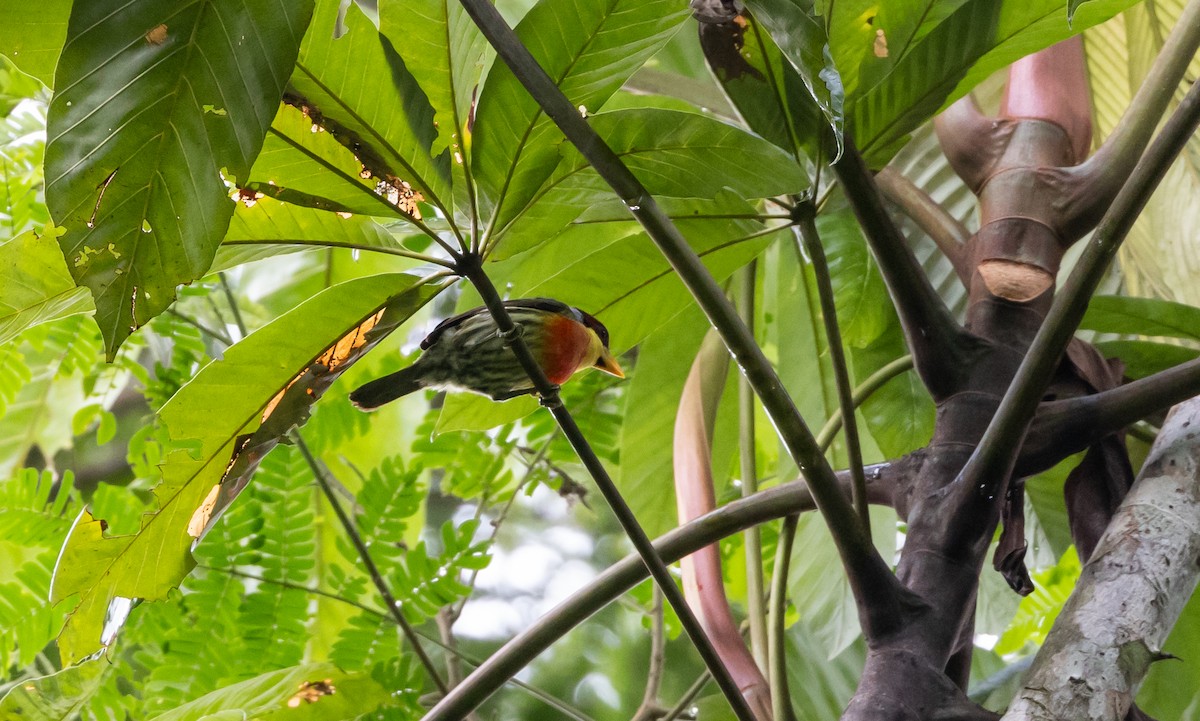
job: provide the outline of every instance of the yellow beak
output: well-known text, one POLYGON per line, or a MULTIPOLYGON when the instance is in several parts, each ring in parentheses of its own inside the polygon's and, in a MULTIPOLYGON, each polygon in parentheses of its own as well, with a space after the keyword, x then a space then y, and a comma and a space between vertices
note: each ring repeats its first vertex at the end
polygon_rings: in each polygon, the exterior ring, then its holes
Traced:
POLYGON ((616 360, 607 348, 602 348, 600 358, 595 362, 595 367, 609 374, 619 378, 624 378, 625 374, 616 360))

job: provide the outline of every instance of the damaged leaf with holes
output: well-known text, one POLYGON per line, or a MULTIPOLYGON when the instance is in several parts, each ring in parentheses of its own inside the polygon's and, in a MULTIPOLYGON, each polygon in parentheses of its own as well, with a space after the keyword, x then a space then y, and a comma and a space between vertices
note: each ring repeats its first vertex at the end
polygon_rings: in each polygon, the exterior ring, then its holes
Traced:
POLYGON ((143 516, 141 528, 135 535, 108 536, 103 520, 82 512, 67 540, 56 569, 52 597, 57 602, 78 594, 78 603, 59 641, 65 659, 78 660, 109 642, 100 637, 114 599, 159 599, 180 581, 194 566, 189 550, 249 480, 261 459, 293 428, 304 421, 313 404, 345 369, 445 287, 405 274, 386 274, 353 280, 320 293, 230 348, 223 359, 209 364, 161 409, 159 416, 168 433, 169 451, 162 466, 162 481, 154 490, 157 508, 143 516))

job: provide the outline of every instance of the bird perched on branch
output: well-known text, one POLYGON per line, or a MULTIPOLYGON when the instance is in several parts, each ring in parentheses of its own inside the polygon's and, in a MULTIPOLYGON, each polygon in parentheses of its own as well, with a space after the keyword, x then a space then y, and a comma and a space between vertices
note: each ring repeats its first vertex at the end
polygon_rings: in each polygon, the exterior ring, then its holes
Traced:
MULTIPOLYGON (((486 308, 479 307, 442 321, 421 343, 422 354, 411 366, 365 384, 350 393, 350 400, 361 410, 370 410, 423 388, 471 391, 499 401, 534 392, 532 382, 499 332, 498 326, 486 308)), ((620 378, 624 377, 622 369, 609 351, 607 328, 591 315, 553 299, 531 298, 506 301, 504 305, 532 353, 551 382, 559 386, 577 372, 593 367, 620 378)))

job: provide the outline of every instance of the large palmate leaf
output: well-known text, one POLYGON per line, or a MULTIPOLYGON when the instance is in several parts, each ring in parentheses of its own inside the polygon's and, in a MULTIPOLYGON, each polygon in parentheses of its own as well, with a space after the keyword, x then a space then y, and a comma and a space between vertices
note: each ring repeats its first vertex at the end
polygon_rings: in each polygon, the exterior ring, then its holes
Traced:
POLYGON ((134 330, 170 305, 177 285, 197 279, 207 271, 233 211, 222 175, 245 178, 273 116, 311 14, 311 2, 273 2, 269 0, 138 0, 116 8, 106 3, 74 3, 56 78, 56 91, 49 109, 46 156, 46 199, 55 222, 67 229, 59 241, 75 282, 91 289, 110 361, 121 342, 134 330))
POLYGON ((92 304, 85 291, 75 286, 63 262, 62 255, 53 237, 61 228, 40 235, 30 230, 0 245, 0 344, 7 342, 25 329, 54 319, 87 312, 92 309, 92 304))
MULTIPOLYGON (((346 34, 336 39, 333 34, 340 3, 336 0, 318 0, 311 29, 305 39, 290 83, 299 95, 297 102, 308 108, 311 115, 343 144, 357 147, 361 163, 381 181, 390 184, 402 199, 419 200, 412 192, 446 210, 451 209, 449 152, 433 156, 430 149, 437 136, 432 107, 389 40, 382 34, 353 2, 346 10, 346 34)), ((415 216, 415 203, 402 203, 402 210, 415 216)))
POLYGON ((748 0, 748 4, 803 82, 828 124, 839 147, 844 124, 845 92, 842 79, 829 52, 829 42, 824 25, 815 13, 812 0, 748 0))
MULTIPOLYGON (((839 22, 857 24, 843 33, 841 25, 831 30, 831 52, 844 79, 855 78, 853 91, 847 90, 846 104, 847 126, 870 163, 878 168, 893 155, 909 134, 942 107, 965 94, 986 77, 1019 58, 1046 47, 1105 20, 1135 3, 1131 0, 1096 0, 1082 7, 1069 25, 1061 0, 1010 0, 1002 3, 991 0, 970 0, 958 3, 921 3, 928 12, 919 24, 904 12, 873 13, 875 6, 865 8, 860 15, 839 22), (862 44, 882 31, 883 45, 871 40, 872 53, 864 53, 862 44)), ((902 9, 914 3, 904 0, 896 6, 902 9)))
POLYGON ((8 3, 4 9, 4 22, 0 24, 0 55, 5 55, 22 71, 35 77, 48 86, 53 85, 55 67, 67 33, 68 18, 72 4, 69 0, 50 0, 46 2, 30 2, 8 3))
MULTIPOLYGON (((687 16, 687 7, 673 0, 541 0, 516 27, 520 39, 572 103, 591 113, 597 110, 611 94, 670 38, 687 16)), ((522 208, 558 163, 557 144, 563 137, 505 65, 494 66, 481 91, 473 137, 474 170, 481 189, 494 205, 493 227, 501 226, 522 208)))
POLYGON ((380 184, 351 149, 320 125, 300 108, 282 103, 272 123, 262 149, 243 187, 256 193, 295 204, 329 211, 404 218, 404 213, 382 193, 378 191, 380 184))
MULTIPOLYGON (((590 119, 593 127, 654 196, 712 198, 727 189, 744 198, 762 198, 801 192, 809 182, 794 160, 778 147, 741 129, 699 114, 650 108, 603 112, 590 119)), ((492 257, 503 259, 525 251, 557 233, 590 206, 612 197, 612 191, 573 146, 563 145, 563 159, 526 206, 494 234, 499 249, 492 257)))
POLYGON ((58 643, 65 659, 72 662, 101 646, 101 628, 113 598, 159 599, 192 568, 188 551, 244 486, 260 460, 291 428, 304 421, 312 404, 347 367, 444 287, 405 274, 387 274, 356 279, 327 289, 228 349, 223 360, 210 363, 163 407, 159 414, 175 447, 162 465, 163 481, 155 490, 157 509, 144 517, 138 534, 106 537, 103 521, 82 512, 64 546, 56 569, 52 597, 57 601, 78 593, 80 601, 58 643))
MULTIPOLYGON (((1200 256, 1193 232, 1200 222, 1200 137, 1193 135, 1139 216, 1121 249, 1121 266, 1125 287, 1131 295, 1156 296, 1200 306, 1200 285, 1195 282, 1200 256)), ((1142 85, 1151 65, 1171 30, 1176 26, 1186 4, 1185 0, 1157 0, 1153 3, 1140 3, 1110 22, 1090 29, 1084 36, 1096 140, 1105 141, 1125 112, 1131 110, 1133 96, 1142 85)), ((1194 57, 1170 106, 1175 107, 1179 99, 1200 74, 1200 57, 1194 57)))
POLYGON ((402 251, 401 243, 370 217, 351 216, 284 203, 264 197, 248 205, 239 203, 213 267, 226 268, 240 263, 306 248, 323 247, 337 247, 391 253, 402 251))

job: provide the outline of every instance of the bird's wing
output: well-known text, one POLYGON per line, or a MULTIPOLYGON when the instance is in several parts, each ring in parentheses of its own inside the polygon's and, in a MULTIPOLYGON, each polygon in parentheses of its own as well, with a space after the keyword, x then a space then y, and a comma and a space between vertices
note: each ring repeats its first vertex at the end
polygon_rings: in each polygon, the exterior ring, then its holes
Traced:
MULTIPOLYGON (((459 326, 469 319, 483 313, 487 313, 486 307, 481 306, 450 317, 440 322, 426 337, 419 346, 423 350, 427 349, 439 339, 445 332, 459 326)), ((527 308, 562 314, 573 315, 573 309, 564 303, 553 299, 537 297, 510 300, 503 303, 506 308, 527 308)))

